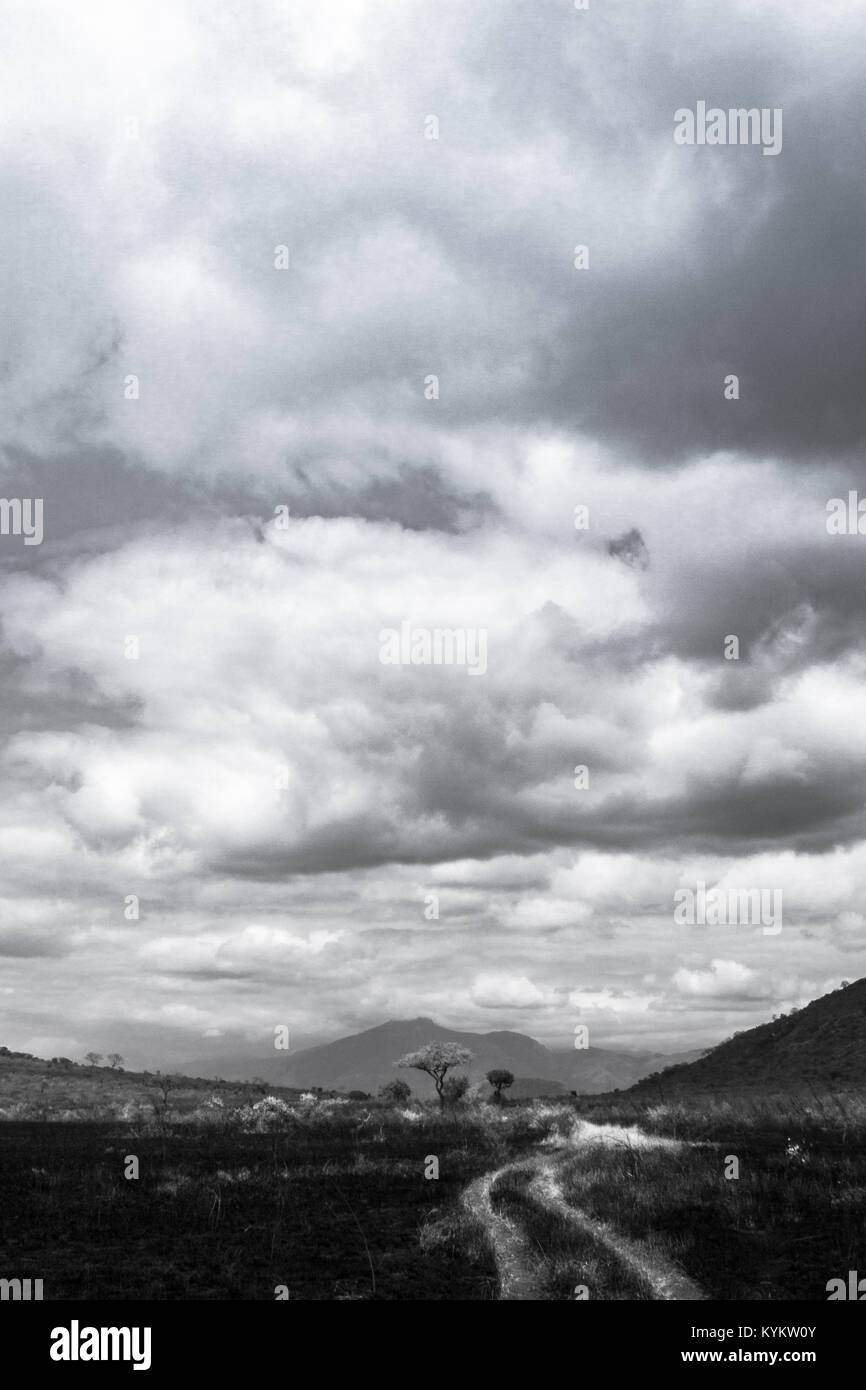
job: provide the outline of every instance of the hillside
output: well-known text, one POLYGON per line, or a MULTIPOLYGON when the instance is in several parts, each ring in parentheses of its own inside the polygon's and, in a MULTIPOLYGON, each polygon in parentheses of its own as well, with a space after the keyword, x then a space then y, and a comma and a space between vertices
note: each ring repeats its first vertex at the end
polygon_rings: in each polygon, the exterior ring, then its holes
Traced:
MULTIPOLYGON (((72 1119, 101 1120, 118 1114, 130 1119, 152 1114, 162 1097, 159 1074, 75 1063, 67 1058, 46 1060, 0 1047, 0 1119, 72 1119)), ((215 1090, 232 1106, 259 1099, 262 1088, 245 1082, 216 1081, 171 1073, 170 1110, 175 1117, 188 1113, 205 1103, 215 1090)), ((278 1094, 288 1102, 298 1099, 298 1090, 280 1089, 278 1094)))
POLYGON ((756 1090, 793 1091, 799 1088, 849 1089, 866 1085, 866 977, 819 998, 803 1008, 733 1036, 691 1064, 670 1066, 658 1077, 644 1078, 629 1093, 640 1097, 661 1087, 664 1092, 756 1090))

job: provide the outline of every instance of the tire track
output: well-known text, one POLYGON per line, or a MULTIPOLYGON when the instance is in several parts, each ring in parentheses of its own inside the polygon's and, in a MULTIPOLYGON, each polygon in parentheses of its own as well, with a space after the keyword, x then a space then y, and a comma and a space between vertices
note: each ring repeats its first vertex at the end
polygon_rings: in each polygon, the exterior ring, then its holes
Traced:
MULTIPOLYGON (((606 1223, 570 1205, 566 1200, 556 1174, 554 1158, 523 1159, 486 1174, 472 1182, 462 1195, 464 1206, 481 1223, 490 1242, 500 1283, 499 1300, 542 1300, 540 1271, 532 1257, 529 1243, 514 1222, 494 1210, 491 1199, 492 1188, 499 1178, 508 1172, 530 1171, 529 1193, 535 1202, 567 1223, 593 1242, 606 1248, 633 1274, 641 1279, 658 1301, 705 1301, 709 1295, 673 1262, 644 1242, 622 1235, 606 1223)), ((583 1122, 572 1133, 570 1147, 582 1145, 593 1138, 593 1126, 583 1122)), ((655 1137, 639 1134, 646 1147, 653 1146, 655 1137)), ((614 1137, 599 1133, 600 1142, 612 1143, 614 1137)))
POLYGON ((500 1286, 499 1300, 514 1301, 532 1301, 542 1299, 538 1277, 535 1273, 528 1243, 513 1222, 493 1210, 491 1199, 491 1188, 502 1173, 510 1170, 506 1167, 486 1174, 472 1182, 462 1195, 464 1205, 483 1227, 491 1246, 500 1286))
POLYGON ((551 1166, 543 1165, 531 1181, 529 1187, 530 1194, 546 1209, 558 1215, 575 1228, 612 1252, 621 1263, 649 1286, 655 1299, 667 1301, 692 1301, 705 1300, 707 1296, 697 1283, 689 1278, 672 1262, 643 1242, 621 1235, 607 1224, 568 1204, 551 1166))

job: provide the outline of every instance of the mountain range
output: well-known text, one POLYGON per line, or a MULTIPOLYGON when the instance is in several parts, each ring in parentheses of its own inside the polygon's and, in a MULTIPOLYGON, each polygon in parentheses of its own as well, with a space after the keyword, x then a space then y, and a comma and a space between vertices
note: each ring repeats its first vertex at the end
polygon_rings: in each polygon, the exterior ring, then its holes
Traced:
POLYGON ((576 1091, 587 1095, 629 1087, 643 1077, 675 1063, 685 1063, 701 1055, 699 1051, 672 1055, 602 1049, 550 1049, 523 1033, 504 1030, 481 1034, 445 1028, 426 1016, 410 1020, 389 1021, 366 1031, 294 1053, 276 1052, 264 1061, 230 1056, 185 1064, 183 1070, 189 1074, 217 1075, 234 1081, 259 1076, 269 1084, 373 1092, 400 1075, 420 1097, 433 1095, 433 1085, 427 1076, 414 1070, 398 1070, 394 1064, 400 1057, 430 1041, 455 1042, 467 1048, 473 1055, 468 1071, 472 1082, 482 1081, 487 1071, 497 1067, 511 1072, 518 1079, 509 1093, 516 1098, 540 1094, 556 1095, 576 1091))
POLYGON ((395 1068, 397 1059, 431 1041, 459 1043, 473 1053, 468 1075, 477 1083, 493 1068, 507 1069, 517 1078, 509 1093, 515 1098, 575 1092, 586 1095, 634 1088, 636 1097, 649 1091, 730 1091, 748 1088, 780 1091, 817 1086, 844 1089, 866 1084, 866 978, 843 985, 799 1009, 737 1034, 713 1048, 671 1054, 598 1048, 550 1049, 526 1034, 506 1030, 478 1033, 445 1028, 428 1017, 392 1021, 328 1043, 295 1052, 275 1052, 263 1060, 235 1055, 190 1062, 182 1068, 187 1074, 237 1080, 260 1078, 269 1084, 331 1090, 374 1092, 396 1075, 406 1079, 416 1094, 425 1098, 433 1093, 432 1083, 423 1073, 395 1068))

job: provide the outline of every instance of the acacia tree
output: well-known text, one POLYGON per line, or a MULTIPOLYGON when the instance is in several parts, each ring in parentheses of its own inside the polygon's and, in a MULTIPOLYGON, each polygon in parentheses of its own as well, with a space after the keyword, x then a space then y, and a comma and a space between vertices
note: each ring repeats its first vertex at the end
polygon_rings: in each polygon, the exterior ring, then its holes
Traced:
POLYGON ((493 1069, 487 1073, 486 1078, 495 1091, 495 1103, 502 1104, 502 1090, 513 1085, 515 1079, 513 1074, 509 1071, 505 1069, 493 1069))
POLYGON ((472 1059, 472 1053, 461 1045, 449 1042, 430 1042, 414 1052, 408 1053, 395 1064, 397 1067, 417 1069, 427 1074, 433 1079, 440 1105, 444 1107, 445 1099, 443 1092, 444 1081, 449 1070, 460 1065, 468 1065, 472 1059))

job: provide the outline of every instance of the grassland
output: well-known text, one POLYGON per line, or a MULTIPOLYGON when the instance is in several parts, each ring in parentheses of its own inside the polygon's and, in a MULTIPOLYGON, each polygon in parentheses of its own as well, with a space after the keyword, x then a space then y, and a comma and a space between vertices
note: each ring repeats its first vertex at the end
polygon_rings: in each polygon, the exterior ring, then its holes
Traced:
POLYGON ((670 1103, 619 1096, 497 1106, 478 1103, 443 1112, 428 1104, 399 1109, 378 1103, 289 1095, 268 1109, 258 1087, 224 1086, 213 1101, 214 1082, 179 1084, 162 1096, 158 1079, 83 1071, 45 1085, 38 1068, 10 1068, 0 1081, 0 1277, 43 1279, 45 1299, 272 1300, 279 1285, 295 1300, 491 1300, 498 1297, 497 1272, 486 1231, 460 1201, 472 1179, 496 1171, 491 1205, 524 1233, 543 1299, 569 1300, 582 1285, 593 1299, 640 1300, 656 1297, 650 1282, 604 1243, 537 1201, 532 1173, 552 1175, 569 1206, 675 1264, 716 1300, 826 1299, 826 1281, 866 1267, 862 1214, 866 1183, 866 1105, 854 1092, 788 1096, 695 1097, 670 1103), (438 1178, 425 1177, 431 1157, 438 1161, 438 1178), (736 1157, 740 1176, 725 1177, 736 1157), (139 1176, 126 1177, 134 1155, 139 1176))
POLYGON ((8 1122, 0 1127, 0 1199, 3 1273, 44 1280, 46 1299, 273 1299, 280 1284, 296 1299, 490 1299, 496 1296, 496 1273, 483 1235, 459 1211, 459 1194, 473 1177, 531 1147, 537 1135, 520 1111, 499 1127, 468 1116, 440 1116, 432 1110, 411 1122, 391 1112, 351 1106, 310 1116, 269 1133, 246 1133, 230 1120, 205 1123, 194 1119, 163 1124, 8 1122), (424 1178, 430 1155, 439 1161, 439 1179, 424 1178), (123 1176, 133 1154, 138 1160, 138 1179, 123 1176))
MULTIPOLYGON (((825 1300, 827 1280, 866 1269, 863 1211, 866 1186, 866 1101, 860 1093, 799 1094, 770 1096, 696 1096, 670 1104, 638 1102, 625 1097, 585 1098, 577 1103, 578 1114, 591 1123, 581 1139, 554 1155, 554 1169, 566 1203, 601 1222, 675 1263, 714 1300, 825 1300), (661 1148, 643 1140, 643 1136, 672 1141, 661 1148)), ((519 1222, 539 1253, 542 1286, 550 1298, 567 1298, 576 1284, 588 1285, 594 1296, 615 1299, 649 1297, 647 1285, 587 1241, 584 1234, 531 1199, 527 1172, 520 1167, 505 1171, 493 1187, 494 1205, 519 1222)))
POLYGON ((861 1093, 799 1093, 774 1095, 700 1096, 665 1104, 582 1101, 581 1112, 595 1122, 639 1123, 642 1130, 682 1141, 681 1149, 583 1146, 567 1156, 562 1177, 566 1198, 636 1238, 657 1240, 713 1298, 737 1300, 826 1299, 826 1281, 866 1265, 863 1212, 866 1193, 866 1099, 861 1093), (738 1178, 725 1178, 731 1157, 738 1159, 738 1178))

